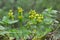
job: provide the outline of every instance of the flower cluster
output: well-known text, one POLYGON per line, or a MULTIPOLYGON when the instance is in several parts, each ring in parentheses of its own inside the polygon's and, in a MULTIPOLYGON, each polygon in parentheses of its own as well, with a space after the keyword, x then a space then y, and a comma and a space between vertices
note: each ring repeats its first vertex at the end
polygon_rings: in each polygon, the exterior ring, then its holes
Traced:
POLYGON ((41 13, 37 18, 37 22, 42 22, 43 20, 43 15, 41 13))
MULTIPOLYGON (((17 10, 18 12, 18 18, 20 21, 23 17, 23 13, 22 15, 23 9, 20 7, 19 6, 17 10)), ((8 15, 9 18, 13 20, 14 20, 14 18, 13 11, 11 10, 9 10, 8 15)))
POLYGON ((11 10, 10 9, 8 13, 9 19, 10 17, 13 21, 14 19, 13 11, 11 10))
POLYGON ((30 14, 29 18, 33 19, 34 17, 35 19, 36 11, 34 10, 32 10, 28 13, 30 14))
POLYGON ((23 9, 20 7, 18 7, 18 19, 21 20, 22 20, 23 16, 22 11, 23 13, 23 9))
POLYGON ((38 14, 35 10, 31 10, 29 13, 29 18, 32 19, 36 19, 37 22, 42 22, 43 18, 43 15, 42 14, 38 14))
POLYGON ((23 12, 23 9, 20 7, 18 7, 18 12, 21 13, 23 12))

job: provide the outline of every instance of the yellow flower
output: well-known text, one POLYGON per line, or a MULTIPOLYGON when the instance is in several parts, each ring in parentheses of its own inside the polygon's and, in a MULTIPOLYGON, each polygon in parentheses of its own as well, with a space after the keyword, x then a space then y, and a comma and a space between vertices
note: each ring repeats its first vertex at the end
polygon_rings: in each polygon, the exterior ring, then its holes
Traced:
POLYGON ((34 18, 34 16, 32 15, 30 15, 29 18, 34 18))
POLYGON ((30 9, 29 14, 31 14, 32 10, 31 11, 30 9))
POLYGON ((9 18, 11 18, 13 21, 14 19, 14 17, 12 9, 11 11, 10 9, 8 14, 9 18))
POLYGON ((41 19, 41 17, 36 18, 39 19, 41 19))
POLYGON ((32 10, 32 13, 36 13, 36 11, 34 10, 32 10))
POLYGON ((43 15, 40 14, 37 18, 38 19, 43 19, 43 15))
POLYGON ((38 14, 34 15, 37 17, 40 15, 38 14))
POLYGON ((37 22, 42 22, 43 21, 42 17, 38 17, 37 20, 37 22))
POLYGON ((13 12, 10 13, 9 11, 8 16, 13 16, 13 12))
POLYGON ((8 16, 11 16, 9 17, 13 16, 13 13, 11 9, 8 14, 8 16))
POLYGON ((23 12, 23 9, 20 7, 18 7, 18 12, 23 12))
POLYGON ((24 18, 22 16, 18 16, 19 20, 20 19, 24 18))
POLYGON ((28 13, 31 15, 35 15, 36 13, 36 11, 34 10, 32 10, 28 13))

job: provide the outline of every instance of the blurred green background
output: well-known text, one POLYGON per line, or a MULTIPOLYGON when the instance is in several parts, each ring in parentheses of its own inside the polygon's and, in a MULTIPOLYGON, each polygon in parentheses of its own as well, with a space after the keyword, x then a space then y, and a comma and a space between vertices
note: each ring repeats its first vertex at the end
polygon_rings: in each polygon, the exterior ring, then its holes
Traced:
POLYGON ((60 10, 60 0, 0 0, 0 9, 4 9, 6 11, 10 10, 8 9, 13 9, 14 10, 18 8, 16 7, 22 7, 25 11, 29 11, 31 9, 35 9, 35 10, 40 12, 41 11, 44 9, 51 7, 54 9, 60 10))

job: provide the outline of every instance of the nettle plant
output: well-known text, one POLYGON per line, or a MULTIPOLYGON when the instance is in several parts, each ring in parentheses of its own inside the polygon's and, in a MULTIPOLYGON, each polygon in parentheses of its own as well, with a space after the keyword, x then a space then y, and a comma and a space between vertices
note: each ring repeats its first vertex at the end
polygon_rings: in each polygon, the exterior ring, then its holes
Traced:
POLYGON ((17 14, 14 14, 12 10, 10 10, 7 16, 5 16, 3 18, 2 21, 0 21, 0 24, 5 25, 5 26, 11 26, 11 28, 9 27, 9 30, 7 30, 9 32, 10 35, 10 37, 16 37, 17 38, 17 40, 21 39, 21 40, 32 39, 32 40, 37 40, 37 39, 40 39, 45 36, 46 34, 48 34, 49 32, 52 31, 52 27, 53 27, 54 21, 56 16, 55 16, 57 12, 56 10, 52 10, 50 7, 49 9, 45 9, 43 12, 39 13, 36 12, 35 10, 31 10, 27 13, 22 12, 25 11, 20 7, 18 8, 17 12, 16 12, 17 14), (12 28, 12 26, 14 26, 14 24, 17 24, 18 27, 17 28, 12 28), (11 25, 13 25, 11 26, 11 25), (6 24, 6 25, 5 24, 6 24))

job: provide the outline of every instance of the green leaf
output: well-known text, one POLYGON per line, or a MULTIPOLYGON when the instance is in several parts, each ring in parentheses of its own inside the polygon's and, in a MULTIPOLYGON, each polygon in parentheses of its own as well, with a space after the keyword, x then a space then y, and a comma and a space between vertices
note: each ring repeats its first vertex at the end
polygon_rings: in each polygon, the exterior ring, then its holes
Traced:
POLYGON ((2 26, 0 26, 0 31, 2 31, 6 29, 2 26))
POLYGON ((14 21, 9 20, 8 23, 9 24, 13 24, 18 22, 18 20, 14 20, 14 21))

